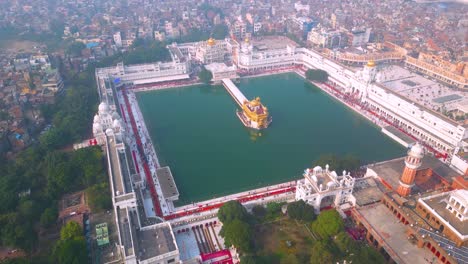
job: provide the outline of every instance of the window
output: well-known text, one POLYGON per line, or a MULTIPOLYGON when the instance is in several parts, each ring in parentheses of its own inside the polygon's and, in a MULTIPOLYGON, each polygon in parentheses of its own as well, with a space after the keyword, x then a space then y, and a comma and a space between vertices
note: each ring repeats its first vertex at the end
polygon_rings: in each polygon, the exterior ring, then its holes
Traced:
POLYGON ((171 259, 166 262, 168 263, 174 263, 175 261, 175 259, 171 259))

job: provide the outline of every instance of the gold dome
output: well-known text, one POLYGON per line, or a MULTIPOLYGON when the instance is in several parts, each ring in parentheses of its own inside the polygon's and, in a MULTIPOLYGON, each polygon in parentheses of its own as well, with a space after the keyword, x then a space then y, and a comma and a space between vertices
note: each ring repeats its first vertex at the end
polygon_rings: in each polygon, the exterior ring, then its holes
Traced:
POLYGON ((250 41, 248 37, 245 37, 244 41, 246 42, 244 43, 249 43, 249 41, 250 41))
POLYGON ((257 97, 255 99, 250 102, 251 106, 259 106, 261 104, 260 99, 261 98, 257 97))
POLYGON ((208 45, 211 46, 215 45, 215 39, 214 39, 211 37, 210 37, 207 42, 208 45))
POLYGON ((373 60, 369 60, 367 64, 367 67, 375 67, 376 65, 375 61, 373 60))

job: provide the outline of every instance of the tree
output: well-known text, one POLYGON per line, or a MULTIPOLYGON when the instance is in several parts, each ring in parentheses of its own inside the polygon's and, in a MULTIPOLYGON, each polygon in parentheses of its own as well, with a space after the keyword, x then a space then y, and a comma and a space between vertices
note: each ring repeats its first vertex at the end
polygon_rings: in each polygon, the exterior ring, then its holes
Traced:
POLYGON ((371 263, 386 263, 386 261, 384 257, 377 251, 373 248, 367 245, 364 245, 359 248, 358 253, 346 258, 347 260, 352 261, 352 263, 362 264, 371 263))
POLYGON ((328 163, 330 170, 334 170, 339 174, 341 174, 343 170, 350 171, 354 171, 360 168, 360 161, 356 156, 349 154, 348 154, 343 157, 338 156, 333 154, 326 154, 319 156, 319 157, 313 164, 316 166, 321 166, 323 169, 328 163))
POLYGON ((50 208, 46 208, 41 215, 40 220, 40 222, 41 226, 45 227, 49 227, 55 223, 57 221, 58 213, 56 208, 52 208, 48 207, 50 208))
POLYGON ((76 57, 81 56, 81 52, 86 48, 86 45, 84 43, 75 41, 69 45, 67 49, 67 53, 71 56, 76 57))
POLYGON ((10 213, 12 214, 2 215, 2 219, 0 219, 0 232, 1 230, 0 236, 2 244, 13 247, 17 247, 22 249, 28 252, 31 252, 37 240, 37 237, 30 219, 23 218, 20 214, 16 213, 10 213))
POLYGON ((354 254, 353 255, 358 253, 358 246, 356 242, 352 239, 350 237, 347 233, 342 231, 343 232, 338 233, 334 238, 334 242, 337 248, 341 252, 342 256, 350 256, 348 255, 354 254))
POLYGON ((110 192, 108 183, 106 182, 102 182, 104 183, 97 184, 88 188, 86 191, 86 195, 88 203, 91 208, 93 212, 97 212, 109 209, 113 208, 112 207, 112 200, 110 192))
POLYGON ((224 238, 226 247, 230 247, 231 245, 235 247, 239 250, 243 252, 251 252, 252 243, 251 238, 252 240, 252 234, 251 229, 248 223, 242 221, 237 219, 233 220, 233 221, 223 225, 221 234, 224 238))
POLYGON ((287 213, 290 218, 298 220, 305 221, 309 222, 314 220, 315 218, 314 208, 310 205, 301 200, 293 202, 292 202, 288 204, 287 213))
POLYGON ((306 71, 306 77, 308 80, 320 82, 326 82, 328 79, 328 74, 326 71, 319 69, 310 69, 306 71))
POLYGON ((332 248, 328 240, 320 240, 316 242, 315 243, 311 249, 310 264, 312 264, 333 263, 334 257, 333 258, 332 248))
POLYGON ((284 203, 270 202, 268 204, 267 202, 267 207, 266 207, 268 215, 271 217, 275 217, 281 213, 281 209, 284 203))
POLYGON ((62 37, 64 32, 65 26, 65 25, 64 21, 57 19, 52 19, 50 23, 50 30, 58 37, 62 37))
POLYGON ((246 209, 238 201, 234 200, 225 203, 218 211, 217 215, 220 221, 224 224, 230 224, 228 223, 235 221, 233 220, 238 220, 246 222, 248 222, 249 218, 249 215, 246 209))
POLYGON ((214 27, 212 37, 219 40, 219 39, 223 39, 227 37, 225 36, 228 36, 229 30, 227 26, 228 25, 223 24, 219 24, 214 27))
POLYGON ((258 264, 258 263, 255 257, 251 256, 241 256, 240 260, 242 264, 258 264))
POLYGON ((323 238, 327 238, 336 235, 340 232, 344 230, 344 224, 339 214, 336 210, 328 210, 320 213, 316 220, 312 224, 312 229, 316 232, 323 238))
POLYGON ((201 82, 205 83, 206 84, 210 83, 213 77, 212 73, 209 71, 204 67, 203 66, 198 76, 201 82))
POLYGON ((75 264, 88 263, 86 244, 84 237, 73 239, 60 240, 56 245, 53 250, 52 255, 52 262, 60 264, 75 264))
POLYGON ((288 255, 282 258, 281 257, 280 264, 299 264, 299 261, 296 255, 292 254, 288 254, 288 255))
POLYGON ((80 225, 77 223, 73 221, 69 221, 65 226, 63 226, 60 232, 60 239, 62 240, 73 239, 83 237, 83 231, 80 225))
POLYGON ((256 205, 252 208, 252 212, 256 217, 261 218, 265 217, 267 213, 267 211, 264 206, 260 205, 256 205))

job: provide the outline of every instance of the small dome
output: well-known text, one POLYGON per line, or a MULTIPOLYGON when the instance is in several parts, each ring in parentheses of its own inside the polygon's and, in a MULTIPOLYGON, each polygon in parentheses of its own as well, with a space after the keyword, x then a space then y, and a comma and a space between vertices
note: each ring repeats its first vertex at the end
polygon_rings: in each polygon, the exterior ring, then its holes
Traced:
POLYGON ((121 125, 120 120, 116 119, 113 121, 113 125, 114 129, 116 127, 121 127, 121 125))
POLYGON ((373 60, 369 60, 367 64, 367 67, 375 67, 376 65, 375 61, 373 60))
POLYGON ((116 119, 120 119, 120 117, 117 112, 113 112, 112 114, 112 118, 115 120, 116 119))
POLYGON ((109 111, 109 107, 106 102, 101 102, 99 105, 98 109, 99 113, 107 113, 109 111))
POLYGON ((245 43, 249 43, 250 41, 251 40, 247 37, 245 37, 245 40, 244 38, 245 43))
POLYGON ((93 121, 94 123, 98 123, 100 120, 99 116, 96 114, 94 117, 93 121))
POLYGON ((211 46, 215 45, 215 39, 214 39, 211 37, 210 37, 207 42, 208 45, 211 46))
POLYGON ((107 134, 105 135, 112 135, 113 134, 113 130, 111 128, 107 128, 109 129, 106 129, 105 133, 107 134))
POLYGON ((414 144, 409 151, 408 154, 410 156, 418 158, 422 158, 423 157, 425 153, 424 146, 422 145, 418 142, 419 143, 414 144))

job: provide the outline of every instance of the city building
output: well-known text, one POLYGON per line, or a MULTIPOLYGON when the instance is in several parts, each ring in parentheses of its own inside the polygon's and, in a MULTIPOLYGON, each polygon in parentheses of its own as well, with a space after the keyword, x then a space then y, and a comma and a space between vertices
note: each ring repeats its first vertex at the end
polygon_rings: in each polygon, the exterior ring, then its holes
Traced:
POLYGON ((186 79, 189 79, 190 69, 189 64, 186 60, 180 61, 176 60, 169 62, 160 62, 144 64, 132 65, 127 66, 122 63, 118 63, 116 66, 96 69, 97 80, 103 82, 107 81, 120 83, 123 84, 131 84, 136 85, 153 83, 166 81, 186 79))
POLYGON ((307 39, 308 43, 309 43, 316 46, 324 48, 333 49, 343 47, 345 44, 344 38, 342 32, 335 30, 331 31, 321 27, 319 27, 312 29, 307 35, 307 39))
POLYGON ((453 191, 431 195, 423 198, 419 198, 416 210, 419 215, 427 221, 431 228, 445 235, 449 239, 455 243, 457 247, 468 246, 468 230, 467 226, 468 216, 468 190, 453 190, 453 191))
POLYGON ((371 32, 371 28, 366 28, 364 29, 354 29, 347 33, 348 37, 348 45, 353 47, 357 47, 366 45, 369 41, 371 32))
POLYGON ((119 48, 121 48, 123 46, 122 37, 120 32, 116 32, 115 34, 114 32, 113 38, 115 45, 119 48))
POLYGON ((199 42, 196 46, 195 58, 204 64, 219 63, 223 63, 226 59, 227 49, 227 45, 226 41, 222 40, 223 41, 217 41, 212 38, 210 38, 206 41, 199 42))
POLYGON ((297 44, 285 37, 275 36, 276 37, 264 36, 266 37, 257 38, 253 40, 248 38, 236 45, 236 49, 232 55, 237 57, 232 59, 237 63, 237 67, 241 70, 250 71, 264 70, 285 67, 292 67, 295 63, 294 55, 297 44))
POLYGON ((224 63, 212 63, 207 65, 206 64, 205 68, 212 73, 213 77, 212 76, 212 81, 216 83, 221 81, 223 79, 235 79, 239 78, 239 77, 237 73, 237 69, 236 65, 228 66, 224 63))

